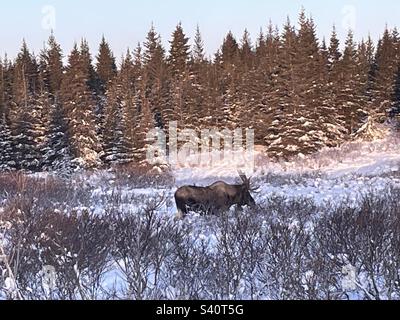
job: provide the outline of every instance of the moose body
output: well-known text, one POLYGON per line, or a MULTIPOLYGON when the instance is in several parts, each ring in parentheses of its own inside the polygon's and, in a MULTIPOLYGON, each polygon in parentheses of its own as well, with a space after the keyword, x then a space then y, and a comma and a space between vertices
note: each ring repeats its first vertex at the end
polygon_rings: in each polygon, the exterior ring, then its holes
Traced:
POLYGON ((221 181, 215 183, 207 187, 185 186, 178 189, 175 194, 175 199, 178 212, 178 217, 182 218, 187 215, 188 210, 195 211, 199 211, 206 214, 216 214, 227 210, 234 205, 243 206, 247 205, 254 206, 255 202, 250 193, 250 180, 244 175, 240 175, 240 176, 244 184, 236 185, 231 185, 221 181))

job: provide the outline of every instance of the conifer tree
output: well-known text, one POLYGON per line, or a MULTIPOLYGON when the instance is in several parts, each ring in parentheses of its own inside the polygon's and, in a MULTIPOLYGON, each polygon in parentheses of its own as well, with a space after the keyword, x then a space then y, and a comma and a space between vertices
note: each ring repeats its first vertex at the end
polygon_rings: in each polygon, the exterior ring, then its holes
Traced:
POLYGON ((161 38, 156 32, 153 25, 148 33, 144 44, 143 61, 143 80, 145 83, 145 94, 151 112, 157 120, 157 127, 165 127, 173 118, 174 113, 170 101, 167 67, 165 59, 165 51, 161 43, 161 38))
POLYGON ((62 103, 56 103, 51 106, 49 116, 49 123, 46 132, 46 137, 42 151, 43 155, 43 169, 47 171, 58 171, 63 174, 69 174, 73 168, 73 162, 72 164, 73 157, 70 145, 68 134, 67 118, 64 111, 62 103))
POLYGON ((390 117, 396 119, 397 123, 397 126, 400 127, 400 65, 399 65, 396 77, 394 92, 392 100, 392 105, 390 113, 390 117))
POLYGON ((25 41, 24 41, 21 49, 17 57, 13 70, 13 100, 11 104, 10 121, 11 119, 14 144, 14 156, 17 169, 31 171, 36 171, 40 169, 41 157, 40 149, 41 125, 41 118, 42 112, 40 104, 38 104, 39 88, 38 65, 34 56, 30 53, 25 41))
POLYGON ((10 69, 11 67, 7 57, 2 61, 0 58, 0 151, 1 149, 0 158, 0 171, 6 171, 14 169, 16 165, 14 158, 15 154, 14 153, 15 150, 13 142, 13 135, 11 130, 9 118, 11 98, 12 98, 10 94, 12 83, 11 85, 10 69))
POLYGON ((0 156, 0 171, 9 171, 15 168, 16 163, 14 162, 13 145, 12 133, 7 120, 5 113, 0 113, 0 151, 1 149, 0 156))
POLYGON ((188 43, 190 38, 187 38, 180 23, 179 23, 176 28, 172 35, 172 39, 170 42, 170 48, 169 55, 167 60, 171 70, 173 77, 178 77, 184 74, 187 70, 187 65, 189 61, 190 53, 189 54, 190 47, 188 43))
POLYGON ((41 58, 44 63, 43 68, 41 71, 44 76, 45 80, 44 80, 49 93, 53 98, 54 103, 58 100, 59 93, 61 88, 61 84, 64 70, 62 61, 63 57, 62 51, 60 46, 57 42, 53 33, 49 37, 46 50, 43 50, 41 58))
POLYGON ((116 76, 117 72, 117 68, 115 59, 109 45, 106 41, 103 35, 100 45, 99 50, 97 57, 96 71, 98 76, 100 93, 104 94, 109 83, 116 76))
POLYGON ((342 50, 335 27, 328 42, 318 40, 314 21, 302 9, 297 28, 288 21, 281 31, 271 23, 261 31, 253 45, 248 31, 237 41, 232 32, 228 32, 213 59, 206 58, 203 39, 197 26, 192 48, 180 23, 173 32, 170 49, 166 55, 159 35, 152 26, 142 47, 138 45, 133 54, 127 51, 118 70, 111 48, 103 36, 94 68, 87 40, 75 46, 68 58, 68 66, 64 69, 62 50, 52 33, 39 56, 35 57, 24 42, 15 60, 11 62, 7 59, 0 61, 0 146, 4 151, 0 157, 0 170, 18 169, 31 171, 42 170, 71 170, 71 166, 85 168, 102 166, 101 160, 110 165, 141 161, 150 142, 146 137, 151 128, 166 128, 169 122, 179 120, 179 128, 255 128, 257 143, 264 144, 270 156, 288 158, 300 154, 309 154, 324 146, 333 147, 354 138, 368 119, 383 122, 390 118, 398 118, 400 110, 400 38, 397 30, 386 29, 376 47, 370 36, 366 41, 356 42, 350 32, 342 50))
POLYGON ((78 167, 87 168, 95 167, 100 165, 101 146, 97 132, 97 128, 95 120, 95 102, 90 85, 91 73, 92 68, 88 64, 88 52, 86 43, 82 41, 81 50, 75 45, 68 59, 68 64, 62 85, 62 98, 63 106, 67 119, 67 132, 74 164, 78 167))
POLYGON ((191 55, 192 63, 197 65, 201 65, 205 60, 205 55, 204 44, 200 30, 200 29, 199 25, 197 25, 194 39, 194 43, 193 48, 191 52, 191 55))
POLYGON ((82 39, 79 50, 80 52, 81 68, 83 72, 87 75, 86 83, 90 90, 93 92, 94 98, 101 92, 99 77, 94 67, 92 62, 92 58, 89 45, 86 39, 82 39))
POLYGON ((390 110, 390 105, 394 90, 395 80, 397 68, 397 61, 393 58, 397 56, 397 49, 395 40, 389 30, 386 29, 381 40, 379 41, 376 54, 375 61, 372 71, 373 83, 372 94, 373 112, 378 116, 385 116, 390 110))
POLYGON ((236 40, 231 31, 229 31, 225 39, 224 40, 221 50, 222 58, 223 63, 225 67, 231 67, 231 65, 234 65, 238 63, 239 53, 239 46, 236 40))
POLYGON ((135 109, 135 85, 133 77, 134 64, 129 50, 123 60, 120 73, 114 79, 110 84, 109 89, 106 94, 107 98, 107 104, 105 110, 105 114, 104 149, 104 159, 106 163, 113 164, 122 164, 132 162, 135 156, 134 133, 135 135, 135 118, 139 111, 135 109))
POLYGON ((252 43, 250 36, 250 34, 246 28, 243 35, 243 36, 241 40, 241 43, 239 51, 242 64, 243 71, 245 72, 252 68, 254 63, 254 55, 252 43))

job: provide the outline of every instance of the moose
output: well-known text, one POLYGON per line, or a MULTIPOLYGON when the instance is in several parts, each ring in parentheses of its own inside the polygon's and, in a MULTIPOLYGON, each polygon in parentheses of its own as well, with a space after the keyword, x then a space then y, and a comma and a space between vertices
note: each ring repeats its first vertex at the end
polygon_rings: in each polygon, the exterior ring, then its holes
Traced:
POLYGON ((188 211, 198 211, 207 214, 216 214, 227 210, 234 205, 242 207, 246 205, 253 207, 255 207, 255 202, 250 192, 257 190, 251 187, 250 181, 243 172, 238 172, 243 183, 238 185, 231 185, 221 181, 215 183, 207 187, 189 186, 184 186, 178 189, 175 194, 175 200, 178 211, 177 217, 182 219, 187 215, 188 211))

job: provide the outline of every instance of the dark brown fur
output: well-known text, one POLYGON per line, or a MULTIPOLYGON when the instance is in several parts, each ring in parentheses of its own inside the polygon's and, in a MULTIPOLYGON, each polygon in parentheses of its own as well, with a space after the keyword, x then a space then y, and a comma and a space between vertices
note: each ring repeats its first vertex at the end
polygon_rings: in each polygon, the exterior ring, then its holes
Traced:
POLYGON ((247 205, 254 206, 255 202, 250 193, 250 181, 243 175, 240 176, 244 184, 236 185, 231 185, 221 181, 215 183, 207 187, 185 186, 178 189, 175 194, 175 199, 179 217, 183 217, 187 214, 188 210, 199 211, 205 214, 216 214, 227 210, 234 205, 237 205, 241 207, 247 205))

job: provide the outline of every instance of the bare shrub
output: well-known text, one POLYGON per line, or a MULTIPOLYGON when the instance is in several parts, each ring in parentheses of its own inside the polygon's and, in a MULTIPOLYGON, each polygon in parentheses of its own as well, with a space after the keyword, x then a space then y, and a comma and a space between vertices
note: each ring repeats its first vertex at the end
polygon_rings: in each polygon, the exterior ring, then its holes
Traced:
POLYGON ((29 299, 38 299, 46 297, 57 299, 87 299, 96 297, 99 289, 101 277, 108 265, 109 235, 109 227, 108 223, 97 217, 92 216, 88 211, 81 214, 74 213, 67 215, 58 211, 38 209, 33 198, 21 198, 13 198, 0 217, 0 221, 7 221, 10 225, 5 235, 5 249, 9 263, 13 271, 20 290, 23 297, 29 299), (55 287, 49 293, 43 286, 40 275, 43 267, 48 265, 53 266, 57 274, 55 287))
POLYGON ((156 298, 159 294, 157 291, 162 266, 165 255, 169 253, 166 249, 166 243, 162 241, 166 225, 163 224, 163 220, 157 216, 156 211, 162 204, 164 200, 162 199, 153 203, 149 203, 147 207, 142 214, 115 213, 113 227, 113 258, 115 263, 123 275, 126 286, 123 294, 125 298, 140 300, 151 297, 156 298))
POLYGON ((35 199, 37 205, 43 208, 62 207, 68 206, 72 207, 76 205, 89 204, 90 200, 90 193, 88 189, 85 189, 83 185, 75 184, 71 180, 66 180, 49 175, 44 178, 26 175, 20 172, 12 172, 10 173, 0 175, 0 200, 2 199, 5 204, 14 197, 21 197, 35 199))
POLYGON ((211 285, 214 299, 241 299, 249 296, 253 299, 258 298, 258 293, 255 275, 259 257, 263 254, 264 244, 261 240, 262 229, 260 225, 260 220, 247 211, 236 210, 232 217, 229 215, 222 215, 218 220, 219 233, 218 233, 215 253, 212 267, 213 273, 213 277, 211 285))
POLYGON ((261 259, 258 264, 258 278, 264 287, 265 294, 273 299, 285 300, 286 299, 300 299, 305 296, 305 289, 302 283, 302 279, 306 271, 306 260, 309 255, 309 249, 308 245, 311 240, 310 236, 306 230, 304 221, 299 220, 289 224, 284 221, 275 220, 270 222, 262 236, 262 240, 266 247, 261 259))
POLYGON ((271 196, 254 209, 232 210, 219 216, 190 216, 180 222, 165 213, 167 198, 155 195, 153 200, 147 195, 124 192, 121 185, 105 195, 90 196, 90 186, 77 186, 70 182, 57 178, 42 179, 23 176, 3 175, 0 181, 7 188, 0 212, 0 297, 10 299, 264 299, 400 299, 400 188, 387 186, 383 193, 366 192, 356 204, 350 200, 319 205, 307 198, 290 198, 271 196), (343 286, 343 269, 348 266, 355 267, 354 288, 343 286), (44 266, 53 266, 56 274, 54 286, 49 289, 43 281, 44 266), (84 202, 90 207, 95 204, 105 208, 99 215, 84 207, 72 206, 84 202), (109 287, 110 281, 115 281, 115 286, 109 287), (68 196, 72 199, 72 205, 68 204, 68 196))
POLYGON ((211 263, 212 263, 212 252, 210 252, 211 243, 201 233, 194 230, 192 225, 184 223, 185 224, 175 224, 175 227, 171 229, 169 240, 171 246, 169 255, 165 265, 164 280, 167 284, 163 298, 172 299, 188 299, 192 300, 205 299, 210 299, 212 295, 209 289, 209 280, 213 275, 211 263))
POLYGON ((169 187, 174 185, 175 180, 172 174, 168 168, 164 168, 162 169, 153 167, 148 165, 144 166, 125 165, 123 166, 118 166, 117 168, 113 168, 112 171, 114 174, 117 185, 134 187, 137 188, 162 187, 169 187))

